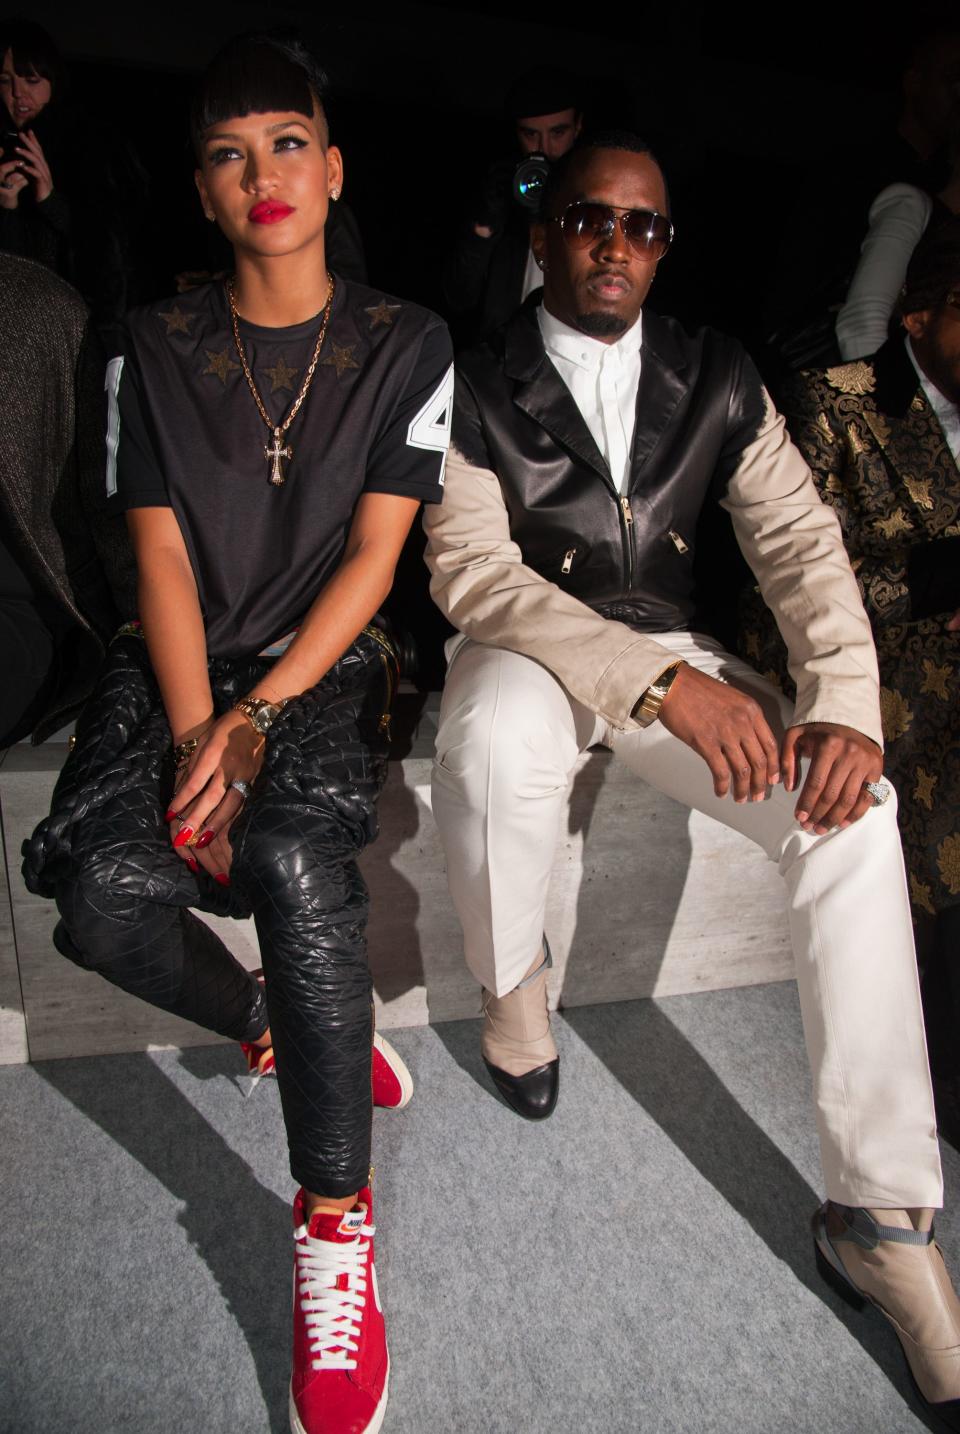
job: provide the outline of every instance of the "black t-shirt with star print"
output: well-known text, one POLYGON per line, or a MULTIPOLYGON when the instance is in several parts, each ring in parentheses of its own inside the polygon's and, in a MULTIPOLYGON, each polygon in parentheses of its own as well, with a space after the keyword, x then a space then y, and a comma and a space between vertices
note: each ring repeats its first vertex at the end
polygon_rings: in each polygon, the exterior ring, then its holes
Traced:
MULTIPOLYGON (((107 481, 108 503, 113 512, 148 506, 172 506, 181 528, 195 573, 211 657, 256 653, 296 627, 341 561, 356 504, 364 492, 388 493, 436 503, 441 497, 452 397, 452 352, 445 324, 431 312, 351 282, 337 279, 326 337, 308 394, 281 442, 293 455, 282 460, 283 485, 273 487, 266 447, 274 443, 248 387, 234 342, 225 287, 221 282, 134 311, 128 318, 121 352, 108 366, 109 417, 107 481)), ((240 336, 260 397, 275 423, 282 423, 303 382, 319 333, 322 315, 290 328, 266 328, 240 321, 240 336)))

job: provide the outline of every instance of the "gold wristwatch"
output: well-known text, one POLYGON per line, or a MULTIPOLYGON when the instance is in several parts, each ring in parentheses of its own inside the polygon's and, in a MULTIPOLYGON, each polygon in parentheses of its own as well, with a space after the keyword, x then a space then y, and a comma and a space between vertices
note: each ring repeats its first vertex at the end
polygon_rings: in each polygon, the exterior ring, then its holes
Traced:
POLYGON ((655 682, 649 686, 631 711, 631 717, 643 728, 647 727, 657 720, 664 700, 678 674, 681 664, 679 660, 659 675, 655 682))
POLYGON ((233 709, 243 714, 259 735, 264 736, 287 704, 291 699, 282 699, 276 703, 260 698, 243 698, 233 704, 233 709))

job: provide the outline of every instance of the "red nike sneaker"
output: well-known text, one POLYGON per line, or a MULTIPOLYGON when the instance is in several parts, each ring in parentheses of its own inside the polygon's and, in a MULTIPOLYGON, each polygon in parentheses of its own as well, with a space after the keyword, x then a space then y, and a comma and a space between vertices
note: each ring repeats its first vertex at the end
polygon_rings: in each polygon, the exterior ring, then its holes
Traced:
POLYGON ((375 1434, 381 1427, 388 1398, 389 1358, 374 1264, 372 1194, 368 1187, 360 1191, 356 1206, 350 1212, 316 1211, 306 1222, 302 1189, 294 1202, 295 1267, 294 1276, 294 1347, 289 1409, 291 1434, 375 1434))
POLYGON ((375 1032, 373 1039, 372 1068, 372 1081, 373 1103, 377 1107, 402 1110, 409 1102, 413 1093, 413 1082, 409 1071, 401 1057, 388 1041, 375 1032))
MULTIPOLYGON (((381 1108, 402 1109, 409 1103, 413 1093, 413 1081, 409 1071, 396 1049, 375 1031, 373 1038, 371 1083, 373 1104, 381 1108)), ((254 1079, 251 1085, 251 1091, 261 1077, 276 1075, 273 1047, 259 1047, 252 1043, 240 1042, 241 1049, 247 1061, 248 1072, 254 1079)), ((264 979, 261 971, 253 973, 262 986, 264 979)))

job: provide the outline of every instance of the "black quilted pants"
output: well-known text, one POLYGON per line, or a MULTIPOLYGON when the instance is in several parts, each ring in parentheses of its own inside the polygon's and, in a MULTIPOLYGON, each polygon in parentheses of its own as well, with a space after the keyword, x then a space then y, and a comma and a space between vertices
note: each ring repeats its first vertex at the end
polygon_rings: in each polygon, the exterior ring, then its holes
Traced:
MULTIPOLYGON (((55 898, 61 915, 54 938, 60 952, 133 994, 233 1039, 254 1039, 270 1024, 294 1178, 310 1190, 336 1197, 352 1194, 368 1180, 371 1116, 372 985, 364 945, 369 896, 356 864, 357 855, 377 834, 376 802, 386 771, 386 718, 396 665, 380 635, 365 631, 319 684, 293 701, 269 731, 262 770, 232 832, 231 887, 192 874, 171 848, 164 816, 172 790, 170 734, 143 641, 123 636, 112 645, 102 677, 78 724, 77 741, 55 789, 51 813, 24 846, 24 877, 29 890, 55 898), (262 990, 190 908, 255 919, 266 982, 266 1009, 262 990)), ((270 659, 212 659, 209 673, 218 714, 247 692, 270 666, 270 659)))

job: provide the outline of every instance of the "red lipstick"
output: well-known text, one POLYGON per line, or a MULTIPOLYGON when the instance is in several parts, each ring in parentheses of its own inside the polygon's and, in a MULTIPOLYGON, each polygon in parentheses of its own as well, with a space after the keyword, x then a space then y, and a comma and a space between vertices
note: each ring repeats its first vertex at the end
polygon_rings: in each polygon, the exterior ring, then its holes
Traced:
POLYGON ((270 224, 280 222, 293 212, 293 207, 276 200, 264 200, 254 205, 249 212, 248 218, 251 222, 259 224, 270 224))

